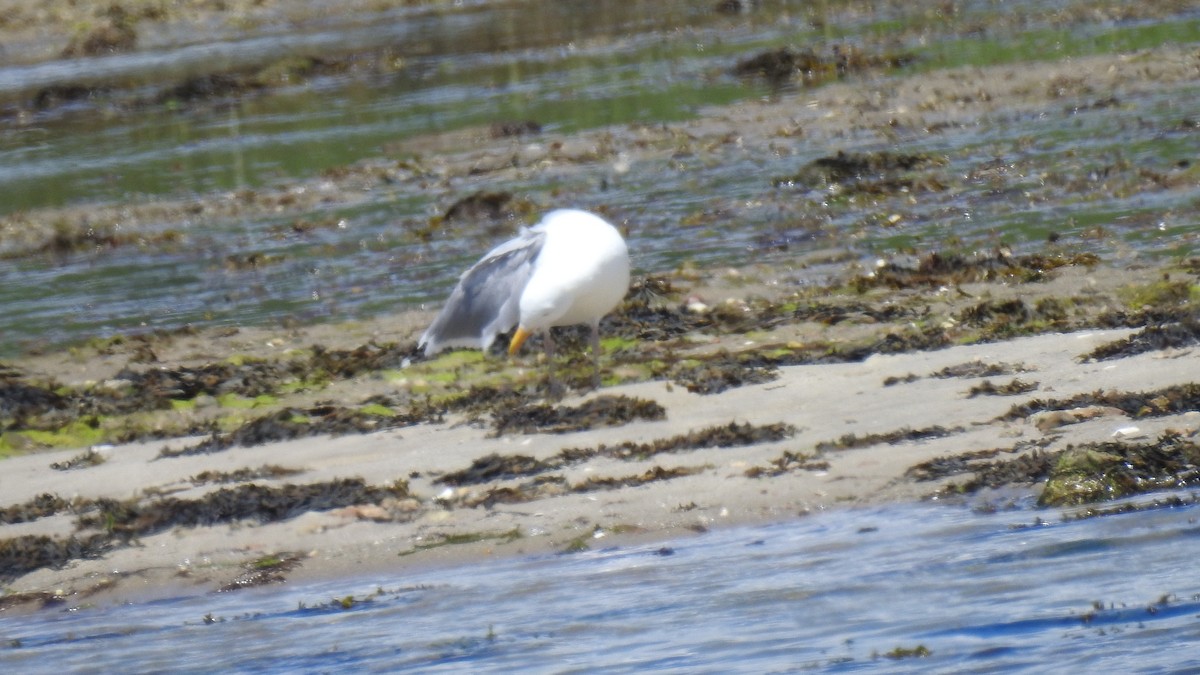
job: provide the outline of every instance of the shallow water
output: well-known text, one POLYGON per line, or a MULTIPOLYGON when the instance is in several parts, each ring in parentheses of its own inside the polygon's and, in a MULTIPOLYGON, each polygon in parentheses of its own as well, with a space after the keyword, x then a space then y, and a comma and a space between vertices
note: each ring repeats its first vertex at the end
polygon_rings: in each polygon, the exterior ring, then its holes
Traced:
POLYGON ((1200 506, 1175 507, 1065 522, 1058 511, 1017 510, 982 512, 959 506, 920 503, 817 513, 786 524, 726 529, 654 546, 605 549, 559 556, 536 556, 437 570, 268 588, 113 607, 46 611, 31 616, 0 618, 0 666, 11 672, 258 672, 397 671, 544 672, 677 670, 715 672, 768 672, 773 670, 971 672, 1007 670, 1082 672, 1177 672, 1199 668, 1200 586, 1193 572, 1200 506), (905 651, 928 650, 927 657, 896 658, 905 651), (337 601, 353 595, 349 609, 337 601))
MULTIPOLYGON (((796 139, 783 154, 742 151, 733 144, 708 156, 681 154, 668 171, 657 161, 616 169, 605 162, 561 178, 501 181, 486 177, 423 190, 375 188, 356 203, 279 216, 239 215, 193 222, 184 214, 134 226, 140 232, 175 232, 179 243, 102 247, 73 253, 24 255, 0 261, 0 356, 95 336, 187 325, 266 325, 370 316, 441 301, 461 270, 516 226, 465 228, 427 240, 417 233, 456 199, 478 190, 507 190, 544 208, 560 205, 607 209, 628 222, 636 272, 662 271, 688 260, 702 266, 789 261, 796 253, 838 245, 866 257, 910 247, 1042 247, 1051 232, 1106 254, 1195 254, 1195 210, 1200 187, 1150 192, 1088 192, 1085 187, 1112 166, 1166 172, 1195 159, 1195 131, 1180 127, 1200 97, 1200 82, 1160 95, 1122 98, 1110 109, 1073 111, 1069 106, 1103 99, 1110 91, 1067 97, 1054 113, 983 117, 968 134, 904 133, 882 144, 876 132, 851 132, 838 148, 796 139), (949 155, 954 161, 932 172, 953 187, 905 203, 902 197, 851 204, 818 192, 774 185, 806 163, 844 148, 949 155), (990 166, 1006 176, 1000 189, 984 178, 964 183, 961 177, 990 166), (238 255, 269 255, 274 262, 249 270, 235 265, 238 255), (292 227, 303 220, 320 226, 305 233, 292 227)), ((1179 14, 1141 22, 1102 21, 1063 29, 1044 19, 1074 3, 956 3, 955 29, 946 34, 938 14, 904 4, 845 2, 764 2, 757 12, 734 16, 715 14, 706 3, 679 2, 573 2, 469 3, 464 11, 395 10, 370 22, 336 17, 303 33, 270 31, 213 45, 193 44, 89 60, 0 68, 0 96, 14 96, 81 76, 139 82, 152 98, 155 83, 208 66, 269 63, 292 54, 390 46, 394 61, 375 75, 332 75, 266 93, 179 106, 164 104, 129 107, 84 101, 36 114, 24 122, 0 119, 0 213, 57 205, 110 204, 222 194, 316 177, 325 169, 387 154, 384 147, 410 137, 509 120, 536 119, 550 138, 589 127, 686 119, 706 106, 771 95, 763 82, 739 80, 728 73, 738 59, 781 45, 861 44, 870 52, 911 52, 919 57, 907 70, 1134 49, 1171 42, 1200 40, 1200 9, 1183 5, 1179 14), (1027 23, 1014 27, 1004 19, 1018 9, 1028 10, 1027 23), (998 24, 976 35, 959 33, 973 22, 998 24)))

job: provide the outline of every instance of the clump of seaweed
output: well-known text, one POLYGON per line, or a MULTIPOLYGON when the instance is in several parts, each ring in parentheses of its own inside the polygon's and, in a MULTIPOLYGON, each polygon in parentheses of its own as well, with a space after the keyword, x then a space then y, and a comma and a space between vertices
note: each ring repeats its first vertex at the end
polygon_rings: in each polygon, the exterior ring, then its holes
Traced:
POLYGON ((538 134, 542 132, 542 125, 534 120, 526 119, 528 120, 510 120, 493 122, 489 127, 489 135, 493 138, 504 138, 517 137, 534 134, 538 134))
POLYGON ((1068 521, 1080 520, 1092 518, 1130 513, 1193 506, 1200 502, 1200 495, 1192 494, 1186 497, 1176 495, 1154 499, 1148 502, 1140 503, 1126 503, 1109 507, 1100 507, 1092 506, 1069 513, 1063 515, 1063 520, 1068 521))
POLYGON ((369 486, 362 479, 339 479, 320 483, 264 486, 253 483, 217 490, 195 499, 163 498, 148 503, 136 498, 126 500, 96 499, 92 507, 80 515, 78 525, 80 529, 98 529, 121 541, 154 534, 174 526, 197 527, 250 519, 263 523, 286 520, 306 512, 326 510, 359 504, 376 503, 389 498, 404 498, 409 496, 407 484, 401 480, 388 487, 369 486))
POLYGON ((853 434, 847 434, 835 440, 819 442, 815 445, 817 452, 835 451, 866 447, 883 443, 894 445, 902 442, 919 441, 948 436, 965 431, 962 427, 945 428, 939 425, 915 430, 907 428, 887 433, 869 434, 861 436, 853 434))
POLYGON ((1200 485, 1200 449, 1195 442, 1170 433, 1149 444, 1130 444, 1119 442, 1108 442, 1070 447, 1061 454, 1052 469, 1038 502, 1042 506, 1076 505, 1117 499, 1139 493, 1200 485))
MULTIPOLYGON (((840 151, 835 155, 819 158, 808 163, 796 174, 786 177, 774 178, 774 187, 801 185, 816 188, 830 183, 844 185, 862 183, 873 180, 879 181, 899 172, 910 171, 932 165, 943 165, 946 160, 923 154, 904 154, 888 152, 860 153, 847 153, 840 151)), ((901 183, 891 179, 895 184, 892 191, 906 186, 912 188, 912 180, 901 183)))
POLYGON ((1155 417, 1200 410, 1200 384, 1190 383, 1139 393, 1128 393, 1113 391, 1098 391, 1074 396, 1066 399, 1034 400, 1014 406, 998 419, 1003 421, 1023 419, 1040 412, 1066 410, 1090 406, 1103 406, 1116 408, 1132 417, 1155 417))
POLYGON ((470 496, 462 500, 461 505, 470 508, 481 506, 489 509, 498 504, 517 504, 570 493, 583 493, 618 489, 637 486, 652 482, 668 480, 702 473, 707 467, 686 467, 664 468, 657 465, 639 474, 616 477, 591 477, 579 483, 569 484, 562 475, 541 476, 514 486, 495 486, 480 495, 470 496))
POLYGON ((740 77, 762 77, 773 87, 777 88, 785 86, 796 80, 806 85, 812 85, 871 69, 893 69, 902 67, 912 62, 914 57, 908 54, 872 55, 855 46, 839 44, 832 46, 828 54, 821 54, 811 49, 797 50, 787 47, 761 52, 737 62, 731 72, 740 77))
POLYGON ((102 453, 98 452, 93 448, 89 448, 87 451, 71 458, 64 462, 55 462, 50 464, 51 469, 59 471, 68 471, 91 467, 100 465, 107 461, 107 456, 102 453))
MULTIPOLYGON (((1076 253, 1034 254, 1014 256, 1004 249, 998 249, 990 253, 968 257, 960 254, 932 252, 920 258, 915 266, 889 261, 867 274, 854 277, 850 286, 861 293, 874 288, 904 289, 908 288, 954 286, 966 283, 989 281, 1006 281, 1024 283, 1044 281, 1053 270, 1067 266, 1093 266, 1099 263, 1099 257, 1089 253, 1076 253)), ((999 314, 1006 315, 1019 314, 1027 311, 1014 305, 987 302, 967 313, 966 319, 976 321, 999 314)), ((1054 308, 1046 307, 1047 312, 1054 308)))
POLYGON ((442 218, 444 222, 491 220, 499 220, 513 218, 516 214, 513 207, 514 196, 510 192, 504 191, 490 192, 483 191, 470 194, 458 200, 447 209, 442 218))
POLYGON ((0 524, 7 524, 29 522, 44 517, 51 516, 71 508, 71 503, 55 494, 43 493, 22 504, 10 506, 0 511, 0 524))
POLYGON ((818 459, 819 454, 810 454, 792 451, 784 451, 780 456, 769 461, 769 467, 754 466, 746 470, 745 475, 750 478, 773 477, 796 471, 827 471, 831 465, 826 461, 818 459))
POLYGON ((997 385, 988 380, 971 387, 968 392, 968 398, 974 398, 981 395, 998 396, 1008 396, 1024 394, 1037 389, 1039 384, 1035 382, 1031 383, 1023 381, 1019 379, 1014 379, 1006 384, 997 385))
POLYGON ((412 425, 440 417, 435 411, 423 409, 391 414, 385 414, 373 408, 356 409, 333 405, 321 405, 305 409, 290 407, 275 411, 252 420, 227 433, 214 433, 207 439, 196 444, 177 449, 164 447, 159 453, 158 458, 168 458, 216 453, 238 446, 247 447, 317 435, 341 435, 370 432, 412 425))
POLYGON ((219 592, 227 592, 265 585, 286 582, 285 574, 301 565, 304 555, 292 552, 283 552, 262 557, 244 564, 244 571, 231 581, 218 589, 219 592))
POLYGON ((434 482, 455 486, 477 484, 539 474, 557 468, 560 464, 553 461, 547 462, 523 455, 504 456, 494 453, 475 459, 469 468, 445 474, 434 482))
POLYGON ((735 387, 771 382, 779 378, 779 370, 771 365, 751 364, 745 355, 732 356, 724 353, 716 357, 706 359, 698 364, 690 367, 677 367, 673 370, 672 381, 685 387, 689 392, 706 395, 719 393, 735 387))
POLYGON ((212 525, 250 519, 265 523, 289 519, 308 511, 328 510, 362 504, 377 504, 410 497, 407 482, 399 480, 387 486, 370 486, 360 479, 338 479, 327 482, 262 486, 254 483, 219 489, 195 499, 163 498, 152 500, 137 498, 122 500, 103 498, 68 502, 55 495, 44 494, 25 504, 8 507, 0 512, 0 523, 24 522, 68 510, 77 514, 75 533, 65 539, 38 535, 0 539, 0 581, 7 581, 43 567, 58 568, 74 560, 99 557, 116 547, 129 545, 139 537, 151 535, 175 526, 190 527, 212 525))
POLYGON ((983 460, 990 460, 1002 453, 1015 453, 1032 444, 1027 442, 1018 444, 1010 448, 996 448, 963 452, 951 456, 939 457, 919 463, 908 468, 905 473, 906 477, 919 482, 924 482, 938 480, 949 476, 972 472, 979 469, 983 460))
POLYGON ((65 538, 54 538, 42 535, 31 535, 4 539, 0 539, 0 581, 6 582, 38 569, 47 568, 59 569, 74 560, 99 558, 113 548, 114 544, 108 534, 93 534, 82 537, 72 536, 65 538))
POLYGON ((981 361, 972 361, 952 366, 948 366, 929 375, 938 379, 961 378, 991 377, 1030 371, 1029 368, 1021 364, 997 363, 985 363, 981 361))
POLYGON ((217 471, 204 471, 192 476, 189 480, 193 485, 216 484, 246 482, 265 478, 274 479, 288 477, 304 473, 304 470, 288 468, 277 465, 264 465, 257 468, 242 468, 231 472, 217 471))
POLYGON ((466 469, 446 474, 434 481, 450 485, 480 484, 500 480, 532 476, 556 470, 597 457, 604 457, 626 461, 643 460, 659 454, 680 452, 715 447, 736 447, 783 440, 795 434, 795 428, 790 425, 779 423, 758 426, 733 422, 726 425, 711 427, 647 443, 627 441, 611 446, 602 444, 594 448, 565 448, 552 457, 542 460, 522 455, 508 456, 490 455, 477 459, 466 469))
POLYGON ((1189 318, 1177 323, 1148 326, 1130 336, 1098 347, 1081 358, 1086 361, 1101 361, 1128 357, 1147 352, 1188 347, 1200 344, 1200 319, 1189 318))
POLYGON ((1048 478, 1060 452, 1048 452, 1036 449, 1009 460, 1000 460, 976 464, 970 467, 974 475, 964 483, 947 486, 946 491, 950 493, 973 493, 985 488, 997 488, 1014 484, 1034 484, 1048 478))
POLYGON ((794 435, 795 429, 792 425, 781 423, 762 425, 732 422, 726 425, 716 426, 648 443, 623 442, 613 446, 601 445, 591 451, 580 449, 564 449, 560 454, 565 458, 601 456, 624 460, 641 460, 660 454, 718 447, 737 447, 784 440, 794 435))
POLYGON ((602 395, 589 400, 577 406, 552 406, 545 404, 530 404, 513 409, 501 408, 493 412, 493 429, 496 436, 508 433, 566 433, 591 429, 597 426, 620 426, 636 420, 662 420, 667 412, 661 405, 654 401, 624 396, 602 395))
POLYGON ((588 492, 600 490, 610 490, 641 485, 651 482, 661 481, 686 476, 695 475, 704 471, 705 467, 677 467, 670 469, 665 469, 657 465, 640 474, 621 477, 591 477, 581 483, 571 486, 570 491, 575 492, 588 492))
POLYGON ((972 493, 984 488, 997 488, 1015 484, 1031 484, 1046 481, 1037 503, 1042 506, 1060 506, 1086 504, 1117 499, 1140 493, 1200 485, 1200 449, 1195 442, 1175 434, 1168 434, 1151 443, 1134 444, 1116 441, 1072 445, 1064 450, 1048 452, 1037 449, 1008 460, 982 461, 998 451, 986 451, 926 462, 910 468, 906 474, 918 480, 933 480, 958 473, 973 472, 973 476, 963 483, 950 485, 946 490, 951 493, 972 493))

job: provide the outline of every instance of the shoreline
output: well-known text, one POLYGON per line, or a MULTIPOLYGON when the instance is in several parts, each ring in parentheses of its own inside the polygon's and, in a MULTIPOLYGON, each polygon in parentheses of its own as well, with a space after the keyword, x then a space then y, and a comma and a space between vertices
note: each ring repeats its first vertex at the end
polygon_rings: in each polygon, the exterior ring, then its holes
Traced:
MULTIPOLYGON (((5 612, 51 605, 81 606, 292 581, 318 580, 438 565, 478 564, 490 559, 661 541, 714 528, 785 521, 816 510, 918 500, 961 479, 963 472, 931 482, 914 481, 910 470, 923 462, 1003 448, 1005 458, 1118 438, 1137 443, 1172 432, 1194 437, 1200 429, 1200 412, 1136 420, 1111 409, 1042 431, 1039 418, 1001 419, 1016 402, 1009 396, 965 396, 987 376, 935 378, 928 374, 963 364, 1020 364, 1023 377, 1038 381, 1040 394, 1060 398, 1100 390, 1140 391, 1187 382, 1200 353, 1194 349, 1149 352, 1111 362, 1080 363, 1079 355, 1133 333, 1130 329, 1042 335, 1009 341, 871 357, 862 362, 783 367, 777 380, 704 396, 660 380, 608 387, 583 398, 622 396, 656 401, 666 409, 665 419, 560 434, 536 433, 498 436, 461 417, 364 435, 322 436, 230 449, 217 455, 156 459, 162 441, 103 449, 108 461, 82 470, 56 473, 48 465, 70 459, 76 449, 5 459, 4 491, 11 503, 24 502, 51 488, 62 496, 119 499, 155 493, 183 499, 214 491, 212 486, 193 486, 187 478, 219 465, 221 472, 278 463, 303 472, 283 479, 253 481, 262 485, 315 482, 367 475, 373 485, 406 479, 411 498, 315 511, 269 524, 243 520, 202 527, 172 527, 113 550, 100 559, 75 560, 63 569, 40 569, 6 583, 5 612), (564 486, 594 479, 643 475, 657 469, 687 472, 638 484, 584 491, 556 490, 517 503, 467 506, 486 492, 522 484, 523 478, 501 478, 453 488, 435 481, 492 454, 547 460, 565 448, 614 446, 622 442, 646 443, 724 424, 764 425, 791 424, 796 431, 784 439, 731 447, 698 448, 637 459, 595 458, 563 469, 564 486), (935 427, 948 428, 947 434, 909 441, 879 440, 858 448, 815 450, 849 434, 864 439, 935 427), (886 382, 916 374, 918 379, 898 384, 886 382), (790 453, 804 461, 778 463, 790 453)), ((69 516, 61 514, 27 523, 2 526, 4 534, 63 536, 70 529, 69 516)), ((166 447, 186 445, 192 438, 165 443, 166 447)))
MULTIPOLYGON (((604 388, 591 392, 575 383, 590 361, 569 333, 558 361, 546 365, 533 347, 514 361, 463 351, 417 360, 414 342, 433 312, 411 311, 354 322, 176 330, 99 339, 0 363, 7 398, 0 438, 0 570, 0 613, 74 607, 443 565, 479 564, 490 559, 649 543, 735 525, 790 521, 817 510, 938 498, 1009 501, 1054 481, 1079 484, 1075 503, 1113 497, 1116 454, 1195 448, 1199 432, 1200 260, 1136 255, 1108 222, 1011 253, 1004 242, 932 242, 933 250, 882 258, 873 267, 847 248, 799 254, 766 248, 767 263, 731 270, 675 269, 642 277, 605 325, 604 388), (550 366, 578 391, 561 400, 545 397, 550 366), (1086 476, 1071 473, 1070 451, 1082 452, 1086 476)), ((435 206, 487 182, 545 181, 530 193, 551 200, 555 179, 594 171, 619 157, 656 169, 686 151, 699 165, 766 153, 798 154, 791 138, 863 164, 914 161, 932 173, 940 158, 877 151, 901 136, 973 134, 981 123, 1013 128, 1030 115, 1121 110, 1116 101, 1191 89, 1200 55, 1193 46, 1166 44, 1136 52, 835 82, 782 97, 704 110, 685 123, 593 129, 529 142, 489 138, 482 128, 422 137, 334 172, 246 193, 223 193, 44 209, 0 217, 0 238, 9 259, 97 247, 97 233, 112 246, 189 246, 189 235, 143 238, 159 223, 193 218, 200 224, 243 214, 298 214, 319 204, 346 205, 408 190, 426 191, 435 206), (400 165, 386 154, 428 154, 428 166, 400 165), (85 223, 79 233, 55 231, 58 222, 85 223)), ((1161 194, 1185 204, 1196 184, 1194 164, 1117 163, 1108 182, 1097 186, 1088 165, 1048 174, 1040 162, 1000 164, 985 159, 955 166, 952 178, 935 174, 845 181, 802 173, 779 177, 848 197, 843 209, 891 223, 914 193, 979 187, 978 201, 1009 194, 1012 209, 1072 207, 1100 191, 1161 194)), ((760 207, 732 199, 688 225, 712 231, 760 207)), ((1160 221, 1178 228, 1177 251, 1196 241, 1181 212, 1165 208, 1160 221)), ((778 191, 767 204, 798 211, 804 202, 778 191)), ((1150 133, 1193 133, 1190 116, 1150 133)), ((1151 476, 1150 487, 1184 475, 1167 466, 1151 476)), ((811 224, 827 246, 844 244, 821 222, 811 224)), ((437 235, 449 238, 476 227, 470 223, 437 235)), ((606 215, 629 225, 619 206, 606 215)))

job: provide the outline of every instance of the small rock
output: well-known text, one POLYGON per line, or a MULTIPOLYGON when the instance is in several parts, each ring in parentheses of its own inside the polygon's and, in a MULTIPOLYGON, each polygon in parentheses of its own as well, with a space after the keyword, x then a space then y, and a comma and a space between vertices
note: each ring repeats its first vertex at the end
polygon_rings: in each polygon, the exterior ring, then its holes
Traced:
POLYGON ((1032 415, 1029 419, 1031 423, 1042 432, 1046 432, 1052 429, 1067 425, 1074 424, 1079 421, 1074 415, 1066 411, 1049 411, 1032 415))

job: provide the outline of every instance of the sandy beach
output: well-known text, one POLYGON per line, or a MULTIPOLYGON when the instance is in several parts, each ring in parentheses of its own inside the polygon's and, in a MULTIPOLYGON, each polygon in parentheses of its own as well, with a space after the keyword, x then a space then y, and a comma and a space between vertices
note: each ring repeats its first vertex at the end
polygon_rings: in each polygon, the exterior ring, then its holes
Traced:
MULTIPOLYGON (((1134 419, 1114 407, 1080 406, 1049 420, 1045 412, 1013 418, 1008 411, 1033 398, 1067 401, 1092 392, 1160 390, 1193 382, 1200 356, 1196 348, 1168 348, 1116 359, 1083 361, 1082 356, 1135 333, 1122 329, 1043 334, 1006 341, 869 357, 860 362, 780 367, 777 379, 704 396, 661 379, 613 386, 555 403, 566 410, 590 400, 621 397, 658 403, 663 418, 561 433, 497 433, 497 426, 476 415, 448 414, 443 420, 372 433, 302 438, 191 456, 162 457, 202 440, 187 438, 97 448, 103 462, 67 472, 51 468, 80 455, 79 450, 34 453, 7 459, 0 487, 8 504, 29 503, 48 491, 70 500, 198 500, 224 487, 194 481, 206 472, 229 475, 270 465, 283 475, 252 480, 262 486, 318 484, 357 477, 374 486, 405 484, 405 493, 266 523, 252 517, 206 526, 176 526, 117 545, 101 555, 28 572, 6 583, 15 607, 51 601, 75 604, 211 591, 280 580, 355 575, 414 566, 480 563, 497 556, 558 553, 688 536, 731 524, 787 521, 820 509, 847 508, 889 500, 960 499, 946 485, 963 483, 972 460, 1007 459, 1114 440, 1146 444, 1168 433, 1194 438, 1200 423, 1196 411, 1134 419), (583 460, 553 464, 567 450, 642 446, 719 428, 784 429, 760 443, 752 432, 724 447, 673 448, 661 453, 579 453, 583 460), (546 466, 507 478, 502 472, 462 485, 446 485, 446 477, 496 458, 544 462, 546 466), (933 480, 919 481, 914 469, 937 458, 966 458, 964 468, 933 480), (1018 378, 1031 390, 1019 395, 980 395, 972 390, 986 381, 1005 383, 1018 378), (255 575, 256 565, 281 569, 276 576, 255 575)), ((72 536, 77 518, 67 509, 55 515, 3 526, 3 537, 72 536)), ((1002 503, 1037 491, 1041 486, 1019 481, 1012 487, 971 497, 981 503, 1002 503)), ((796 326, 739 339, 743 350, 780 343, 796 326)), ((363 392, 393 386, 368 374, 340 384, 363 392)), ((531 359, 511 366, 518 370, 541 367, 531 359)), ((1075 282, 1088 284, 1090 276, 1078 273, 1075 282)))
MULTIPOLYGON (((5 432, 0 480, 0 556, 4 563, 0 612, 79 606, 444 565, 482 564, 499 556, 558 554, 699 535, 714 528, 798 519, 819 510, 925 498, 997 509, 1039 494, 1067 449, 1099 456, 1102 476, 1120 446, 1134 452, 1165 445, 1194 452, 1200 425, 1197 397, 1200 267, 1191 259, 1143 260, 1117 244, 1106 248, 1102 233, 1075 249, 1048 240, 1044 254, 1016 255, 1000 246, 960 257, 924 252, 867 265, 845 250, 823 250, 746 268, 653 270, 638 277, 625 303, 605 325, 604 387, 590 392, 577 376, 589 359, 570 338, 561 360, 547 365, 534 346, 516 359, 459 351, 428 360, 416 359, 415 344, 434 312, 413 310, 349 323, 168 331, 28 354, 0 366, 11 418, 39 422, 5 432), (550 398, 547 377, 552 367, 567 378, 569 395, 550 398)), ((459 132, 408 142, 428 154, 429 175, 454 178, 565 175, 621 153, 634 162, 668 164, 682 142, 702 160, 730 153, 774 152, 775 141, 795 134, 828 145, 852 132, 969 133, 982 115, 1001 125, 1065 105, 1045 82, 1086 80, 1090 99, 1118 89, 1123 98, 1185 86, 1200 72, 1195 48, 1166 46, 1131 55, 1104 55, 1061 62, 942 71, 892 79, 842 83, 704 111, 697 119, 672 125, 599 129, 529 144, 459 132)), ((370 184, 425 185, 388 160, 365 160, 297 187, 264 188, 252 202, 220 194, 100 208, 67 207, 0 218, 0 233, 12 251, 44 251, 52 223, 94 210, 93 224, 146 222, 150 213, 229 214, 233 209, 299 211, 315 202, 354 203, 370 184)), ((1195 168, 1159 175, 1126 167, 1111 189, 1194 190, 1195 168)), ((1004 167, 970 179, 1007 181, 1004 167)))

